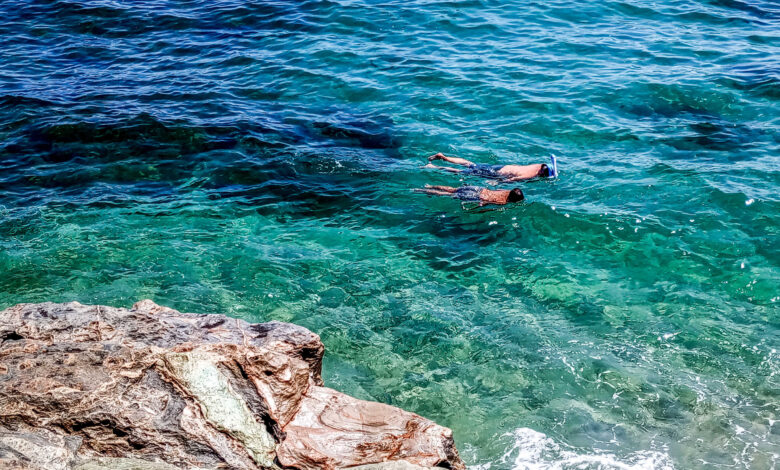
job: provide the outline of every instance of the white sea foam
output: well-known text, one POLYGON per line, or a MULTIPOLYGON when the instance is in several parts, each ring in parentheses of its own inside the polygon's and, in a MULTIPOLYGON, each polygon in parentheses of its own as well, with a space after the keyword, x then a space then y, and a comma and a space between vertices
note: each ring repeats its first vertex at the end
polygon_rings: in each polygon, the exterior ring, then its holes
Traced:
POLYGON ((637 451, 623 457, 618 457, 612 453, 595 450, 590 453, 577 452, 566 448, 544 434, 528 428, 520 428, 507 435, 513 440, 512 446, 498 462, 471 467, 474 470, 483 470, 508 468, 514 470, 675 470, 670 458, 666 453, 656 451, 637 451))

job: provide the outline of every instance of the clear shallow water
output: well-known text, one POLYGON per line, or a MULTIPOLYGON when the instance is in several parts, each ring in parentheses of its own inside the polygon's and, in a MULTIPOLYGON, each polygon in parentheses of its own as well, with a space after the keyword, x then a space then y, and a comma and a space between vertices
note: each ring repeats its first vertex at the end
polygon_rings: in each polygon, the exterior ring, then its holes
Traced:
POLYGON ((184 311, 224 313, 256 322, 273 319, 299 323, 320 334, 327 347, 325 382, 356 396, 405 407, 453 428, 463 459, 479 469, 767 469, 780 467, 780 133, 780 6, 771 1, 547 2, 320 2, 10 1, 0 7, 0 308, 20 302, 69 301, 127 306, 144 297, 184 311), (561 179, 523 184, 528 203, 498 211, 465 212, 457 202, 410 193, 423 183, 459 185, 459 178, 420 170, 424 157, 439 150, 486 163, 537 163, 553 151, 562 157, 561 179))

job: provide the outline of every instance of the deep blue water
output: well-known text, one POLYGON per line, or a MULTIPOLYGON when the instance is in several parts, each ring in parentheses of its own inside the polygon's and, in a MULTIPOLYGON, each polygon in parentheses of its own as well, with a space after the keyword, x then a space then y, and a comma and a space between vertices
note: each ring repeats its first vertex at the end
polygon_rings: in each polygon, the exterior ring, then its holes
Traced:
POLYGON ((184 311, 225 313, 252 321, 281 320, 301 324, 320 334, 326 346, 326 384, 359 397, 402 406, 452 428, 463 459, 478 469, 776 469, 780 454, 780 3, 760 0, 552 2, 482 1, 331 2, 4 0, 0 12, 0 309, 20 302, 71 301, 127 306, 144 297, 184 311), (456 201, 411 193, 424 184, 485 184, 481 180, 422 170, 426 156, 439 151, 490 164, 545 162, 551 152, 560 156, 560 179, 522 183, 527 202, 500 210, 467 211, 456 201))

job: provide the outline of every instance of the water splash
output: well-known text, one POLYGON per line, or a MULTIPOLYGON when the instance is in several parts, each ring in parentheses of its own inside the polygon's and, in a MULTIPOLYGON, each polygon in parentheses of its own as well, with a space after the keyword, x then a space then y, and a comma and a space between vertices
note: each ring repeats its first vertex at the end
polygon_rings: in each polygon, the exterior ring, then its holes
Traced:
POLYGON ((671 470, 675 469, 670 457, 665 452, 657 451, 640 451, 631 453, 623 458, 619 458, 608 452, 602 452, 595 450, 589 452, 575 451, 559 444, 544 434, 528 428, 519 428, 504 437, 511 437, 512 441, 509 449, 495 464, 491 463, 469 467, 474 470, 489 470, 495 467, 516 470, 671 470))

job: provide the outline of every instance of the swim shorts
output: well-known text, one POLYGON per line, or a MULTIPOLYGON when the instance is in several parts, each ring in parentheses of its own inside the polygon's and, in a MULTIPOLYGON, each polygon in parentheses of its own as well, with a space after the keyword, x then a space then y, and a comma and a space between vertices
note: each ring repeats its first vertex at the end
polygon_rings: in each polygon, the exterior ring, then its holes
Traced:
POLYGON ((479 201, 482 188, 475 186, 464 186, 457 189, 454 194, 455 198, 465 201, 479 201))
POLYGON ((497 178, 499 179, 505 176, 498 172, 505 166, 503 165, 493 165, 479 164, 475 164, 468 167, 465 173, 472 175, 487 178, 497 178))

